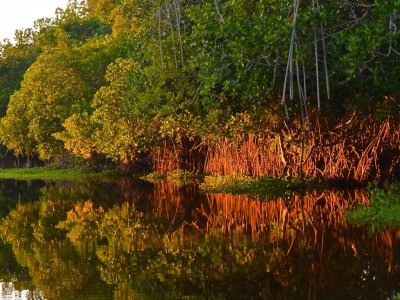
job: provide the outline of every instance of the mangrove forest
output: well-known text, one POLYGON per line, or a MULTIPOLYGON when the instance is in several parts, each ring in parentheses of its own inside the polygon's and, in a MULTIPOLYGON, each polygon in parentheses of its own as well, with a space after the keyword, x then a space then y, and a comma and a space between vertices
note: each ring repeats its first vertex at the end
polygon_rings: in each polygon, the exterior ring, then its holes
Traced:
POLYGON ((365 300, 400 300, 400 0, 69 0, 67 6, 56 10, 53 17, 39 19, 29 28, 16 30, 14 39, 0 41, 0 299, 27 300, 237 299, 312 300, 360 299, 365 300))
POLYGON ((334 0, 285 1, 277 0, 153 0, 89 0, 69 2, 66 8, 56 10, 54 18, 38 19, 31 28, 16 31, 14 41, 4 40, 0 46, 0 133, 2 165, 6 167, 51 164, 114 167, 129 173, 146 171, 166 173, 177 169, 206 174, 310 178, 319 181, 347 182, 392 181, 400 176, 400 99, 400 1, 334 0))

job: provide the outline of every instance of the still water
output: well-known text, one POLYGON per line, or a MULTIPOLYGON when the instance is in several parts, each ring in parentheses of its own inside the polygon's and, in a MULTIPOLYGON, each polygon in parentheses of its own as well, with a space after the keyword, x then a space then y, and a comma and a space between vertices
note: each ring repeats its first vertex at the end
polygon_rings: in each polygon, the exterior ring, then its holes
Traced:
POLYGON ((372 227, 360 227, 346 223, 344 216, 346 210, 369 202, 363 190, 344 191, 328 190, 289 196, 270 201, 226 194, 199 193, 198 184, 176 185, 164 182, 154 184, 134 179, 124 179, 117 182, 29 182, 6 180, 0 181, 0 299, 315 299, 387 299, 400 290, 400 230, 393 228, 378 230, 372 227))

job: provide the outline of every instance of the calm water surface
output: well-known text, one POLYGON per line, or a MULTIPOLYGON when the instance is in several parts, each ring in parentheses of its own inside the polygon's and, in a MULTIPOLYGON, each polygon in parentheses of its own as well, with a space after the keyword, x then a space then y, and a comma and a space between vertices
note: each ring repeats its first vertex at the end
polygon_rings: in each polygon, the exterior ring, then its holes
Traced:
POLYGON ((359 227, 347 224, 344 219, 345 210, 369 201, 362 190, 344 191, 329 190, 289 196, 267 202, 245 196, 199 193, 197 184, 177 185, 163 182, 154 184, 132 179, 124 179, 117 182, 85 182, 81 183, 1 180, 0 188, 0 299, 386 299, 400 290, 400 231, 394 227, 381 230, 371 227, 359 227))

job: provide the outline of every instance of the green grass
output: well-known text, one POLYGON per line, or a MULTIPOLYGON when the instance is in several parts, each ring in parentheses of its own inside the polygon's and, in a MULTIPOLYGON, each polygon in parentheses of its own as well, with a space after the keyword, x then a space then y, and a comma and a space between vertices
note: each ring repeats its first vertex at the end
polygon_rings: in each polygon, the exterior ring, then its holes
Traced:
POLYGON ((177 185, 179 186, 184 185, 188 183, 193 183, 198 182, 198 180, 203 178, 203 176, 191 171, 188 171, 179 169, 166 173, 155 172, 139 177, 142 179, 154 183, 162 181, 167 181, 173 184, 173 185, 177 185))
POLYGON ((399 188, 394 185, 387 190, 379 189, 374 184, 370 184, 368 188, 371 199, 369 206, 359 206, 354 210, 346 212, 346 219, 350 224, 367 225, 373 225, 379 228, 383 228, 389 226, 400 226, 400 197, 399 188))
POLYGON ((154 183, 166 180, 167 178, 167 174, 165 173, 155 172, 139 176, 140 179, 148 181, 154 183))
POLYGON ((306 189, 317 189, 322 188, 322 186, 312 182, 307 181, 303 182, 295 178, 288 178, 280 179, 269 177, 233 176, 223 176, 217 175, 207 176, 203 176, 193 172, 182 170, 177 170, 167 173, 168 174, 155 172, 139 177, 142 179, 152 182, 167 181, 176 185, 181 185, 189 183, 203 181, 200 186, 203 191, 208 192, 221 193, 244 194, 257 196, 261 196, 266 199, 271 199, 288 195, 294 192, 304 191, 306 189))
POLYGON ((201 186, 202 190, 209 192, 223 193, 242 194, 261 196, 266 199, 272 199, 288 195, 294 192, 299 192, 308 189, 315 189, 321 187, 311 182, 302 182, 298 179, 292 178, 279 179, 270 177, 249 177, 227 176, 206 176, 202 185, 201 186))
POLYGON ((33 168, 22 168, 4 169, 0 169, 0 179, 30 180, 61 180, 76 181, 88 179, 109 179, 118 176, 117 172, 112 170, 108 170, 100 172, 96 172, 89 168, 82 167, 68 168, 56 168, 37 167, 33 168))

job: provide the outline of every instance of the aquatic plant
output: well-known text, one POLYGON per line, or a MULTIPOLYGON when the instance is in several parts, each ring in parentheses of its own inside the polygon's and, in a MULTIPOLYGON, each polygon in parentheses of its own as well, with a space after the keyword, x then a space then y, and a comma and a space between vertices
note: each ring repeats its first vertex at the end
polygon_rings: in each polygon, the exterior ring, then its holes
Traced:
POLYGON ((353 210, 346 212, 346 218, 348 222, 361 225, 364 224, 368 224, 375 225, 379 227, 394 226, 400 226, 400 195, 396 187, 392 187, 387 190, 378 188, 374 182, 368 185, 368 191, 371 199, 369 204, 360 206, 353 210))
POLYGON ((206 176, 203 183, 201 185, 201 189, 208 192, 221 193, 244 194, 257 196, 261 196, 266 199, 274 199, 274 198, 286 196, 296 191, 300 192, 306 189, 316 188, 321 187, 317 184, 312 182, 305 182, 301 181, 297 178, 287 177, 279 179, 266 176, 259 177, 243 176, 225 176, 214 175, 210 176, 206 176))

